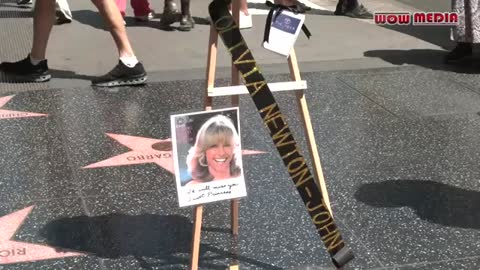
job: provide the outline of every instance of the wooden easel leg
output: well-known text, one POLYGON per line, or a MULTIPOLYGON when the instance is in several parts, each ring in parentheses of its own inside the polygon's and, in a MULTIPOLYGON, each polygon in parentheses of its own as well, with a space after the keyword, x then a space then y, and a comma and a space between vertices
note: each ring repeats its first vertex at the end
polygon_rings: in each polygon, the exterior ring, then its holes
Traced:
MULTIPOLYGON (((328 193, 318 152, 317 147, 315 141, 314 134, 307 103, 303 90, 297 90, 296 93, 297 102, 301 113, 305 131, 308 142, 308 146, 313 163, 314 171, 315 175, 318 180, 321 191, 326 205, 333 217, 333 215, 330 204, 328 193)), ((291 77, 291 79, 297 81, 301 80, 300 73, 296 56, 294 48, 292 48, 288 61, 291 77)))
POLYGON ((207 70, 206 72, 207 84, 205 96, 205 110, 212 110, 212 97, 208 97, 208 90, 213 89, 215 81, 216 61, 217 53, 218 35, 214 26, 211 24, 210 31, 209 44, 208 51, 207 70))
MULTIPOLYGON (((232 3, 232 16, 234 20, 237 24, 239 27, 240 19, 240 0, 233 0, 232 3)), ((240 83, 240 76, 239 72, 235 66, 232 61, 231 76, 231 84, 234 85, 239 85, 240 83)), ((239 102, 239 96, 234 94, 231 98, 232 106, 238 106, 239 102)))
POLYGON ((192 247, 191 249, 192 251, 190 263, 190 270, 198 270, 199 258, 200 245, 201 235, 202 220, 203 212, 203 206, 199 205, 201 206, 196 206, 194 210, 194 218, 192 238, 192 247))
POLYGON ((235 236, 239 235, 238 234, 238 230, 239 224, 238 220, 239 210, 239 201, 237 200, 231 200, 231 233, 235 236))
POLYGON ((239 265, 238 256, 239 251, 238 248, 238 240, 237 236, 233 236, 231 246, 231 252, 233 255, 232 261, 229 266, 228 270, 238 270, 240 269, 239 265))
MULTIPOLYGON (((234 236, 238 235, 238 229, 239 201, 237 200, 231 200, 231 231, 234 236)), ((240 0, 232 0, 232 12, 233 18, 239 26, 240 10, 240 0)), ((232 62, 231 75, 231 85, 240 85, 240 76, 239 72, 232 62)), ((239 95, 231 95, 231 106, 235 107, 239 106, 239 95)))

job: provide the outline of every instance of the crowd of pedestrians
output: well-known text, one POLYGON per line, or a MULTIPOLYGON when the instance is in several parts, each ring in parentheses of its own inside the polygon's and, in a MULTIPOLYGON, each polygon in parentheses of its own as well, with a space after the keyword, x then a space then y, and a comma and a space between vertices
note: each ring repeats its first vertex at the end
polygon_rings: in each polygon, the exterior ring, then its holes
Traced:
MULTIPOLYGON (((0 64, 0 71, 26 82, 45 82, 51 79, 47 62, 46 53, 47 46, 51 31, 54 24, 63 24, 72 22, 73 18, 67 0, 38 0, 34 3, 30 0, 18 0, 17 5, 22 6, 33 5, 33 44, 30 53, 22 60, 15 62, 4 62, 0 64)), ((109 87, 114 86, 144 84, 147 79, 147 74, 142 64, 137 58, 127 35, 124 18, 126 14, 127 0, 91 0, 105 21, 116 45, 119 57, 118 64, 108 73, 92 80, 92 85, 109 87)), ((459 13, 460 23, 452 30, 452 38, 459 45, 446 56, 446 62, 450 64, 457 62, 472 54, 472 44, 480 42, 480 0, 452 0, 452 11, 459 13)), ((179 30, 190 31, 195 24, 190 12, 190 0, 180 0, 181 12, 173 0, 164 0, 164 9, 159 22, 164 25, 170 25, 176 22, 180 23, 179 30)), ((357 0, 338 0, 334 15, 367 19, 373 17, 372 13, 357 0)), ((144 22, 152 20, 155 16, 155 11, 150 8, 149 0, 130 0, 130 4, 133 10, 135 20, 144 22)), ((252 28, 251 16, 248 11, 247 0, 241 0, 240 11, 240 21, 239 25, 241 29, 252 28)), ((286 6, 294 6, 301 11, 307 11, 311 8, 297 0, 274 0, 275 4, 280 4, 286 6)))

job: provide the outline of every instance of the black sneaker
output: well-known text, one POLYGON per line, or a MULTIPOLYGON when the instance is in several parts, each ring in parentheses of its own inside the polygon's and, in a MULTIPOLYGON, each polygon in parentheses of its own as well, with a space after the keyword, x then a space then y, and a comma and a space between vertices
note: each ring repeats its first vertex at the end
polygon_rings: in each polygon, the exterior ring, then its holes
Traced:
POLYGON ((33 1, 31 0, 18 0, 17 3, 18 6, 23 7, 29 6, 33 5, 33 1))
POLYGON ((182 15, 180 22, 180 26, 178 29, 178 30, 183 31, 189 31, 194 28, 195 23, 193 19, 190 15, 184 15, 183 17, 182 15))
POLYGON ((295 1, 295 4, 299 13, 306 13, 304 12, 312 10, 312 8, 301 2, 297 1, 295 1))
POLYGON ((56 10, 56 15, 57 19, 56 20, 56 24, 59 25, 70 23, 72 22, 72 18, 69 17, 65 14, 59 10, 56 10))
POLYGON ((344 15, 347 16, 354 18, 361 19, 373 19, 373 14, 366 8, 362 5, 355 7, 354 9, 350 11, 346 11, 344 15))
POLYGON ((460 62, 468 57, 473 55, 473 48, 471 43, 458 43, 456 47, 450 52, 445 56, 444 62, 448 64, 452 64, 460 62))
POLYGON ((0 71, 4 73, 13 80, 19 82, 45 82, 51 80, 51 75, 48 68, 47 60, 42 60, 38 65, 33 65, 30 60, 30 56, 26 56, 28 57, 18 62, 4 62, 0 64, 0 71))
POLYGON ((144 84, 147 79, 147 75, 142 64, 139 62, 133 67, 131 68, 127 66, 121 61, 119 59, 119 63, 108 73, 102 76, 92 80, 92 86, 110 87, 132 85, 137 85, 144 84))
POLYGON ((168 26, 178 21, 179 20, 181 15, 175 3, 171 1, 165 1, 164 10, 160 20, 161 25, 164 26, 168 26))

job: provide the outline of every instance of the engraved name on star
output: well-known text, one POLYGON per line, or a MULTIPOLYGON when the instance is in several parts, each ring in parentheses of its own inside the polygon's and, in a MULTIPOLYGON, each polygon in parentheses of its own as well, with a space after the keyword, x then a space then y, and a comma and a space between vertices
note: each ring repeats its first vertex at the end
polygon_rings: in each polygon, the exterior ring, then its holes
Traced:
POLYGON ((15 95, 11 95, 11 96, 0 97, 0 119, 24 118, 31 117, 38 117, 47 116, 47 114, 35 113, 29 112, 17 111, 2 109, 1 108, 12 99, 15 95))
POLYGON ((33 205, 2 217, 0 217, 0 265, 24 262, 28 262, 67 257, 79 256, 83 256, 87 254, 66 251, 63 252, 58 249, 46 245, 36 244, 12 240, 14 237, 16 232, 30 213, 34 207, 33 205))
MULTIPOLYGON (((108 159, 85 166, 82 168, 92 168, 107 167, 131 165, 136 164, 155 163, 173 174, 174 174, 173 156, 172 143, 171 139, 158 139, 141 137, 118 134, 107 133, 106 135, 123 145, 131 149, 131 151, 112 157, 108 159)), ((248 155, 265 153, 266 152, 251 150, 242 150, 242 155, 248 155)))

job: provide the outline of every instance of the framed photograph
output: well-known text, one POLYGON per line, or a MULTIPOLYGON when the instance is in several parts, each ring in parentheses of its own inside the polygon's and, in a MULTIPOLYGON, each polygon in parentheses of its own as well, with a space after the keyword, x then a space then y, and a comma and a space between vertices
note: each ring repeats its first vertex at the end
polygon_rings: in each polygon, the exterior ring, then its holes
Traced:
POLYGON ((239 108, 231 108, 182 114, 171 115, 171 125, 174 165, 179 205, 183 207, 214 202, 224 200, 228 200, 247 196, 243 172, 241 140, 239 122, 239 108))

